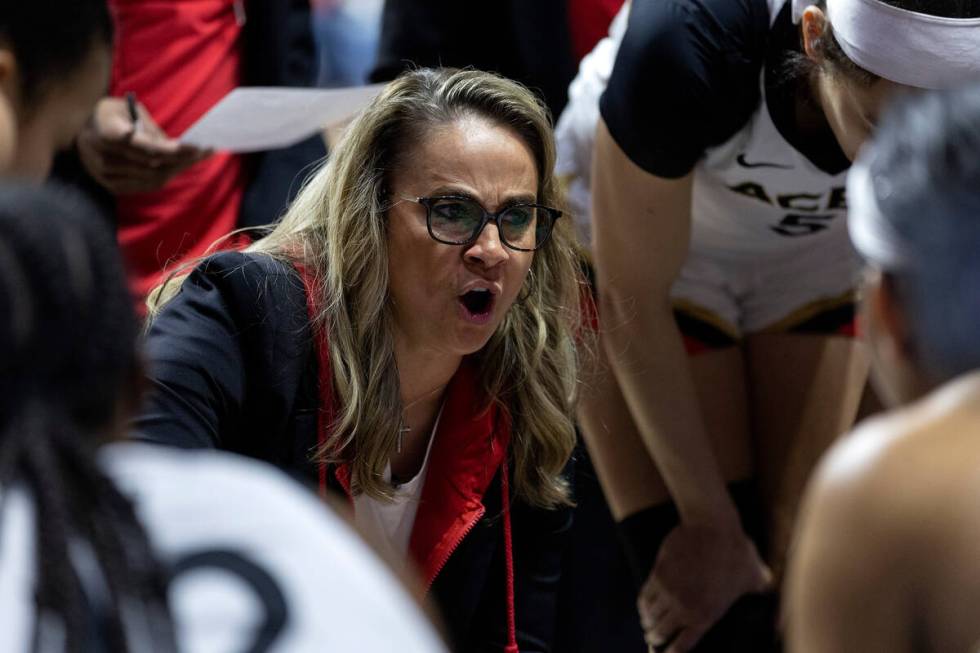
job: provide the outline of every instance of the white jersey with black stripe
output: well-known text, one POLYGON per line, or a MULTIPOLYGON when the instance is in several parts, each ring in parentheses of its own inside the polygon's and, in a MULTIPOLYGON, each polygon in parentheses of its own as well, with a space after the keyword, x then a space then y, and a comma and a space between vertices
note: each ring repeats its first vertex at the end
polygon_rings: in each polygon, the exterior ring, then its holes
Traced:
MULTIPOLYGON (((436 633, 398 581, 343 520, 325 508, 317 498, 271 467, 233 455, 216 452, 191 452, 142 444, 122 443, 104 447, 100 462, 126 495, 131 497, 161 559, 177 570, 169 593, 181 651, 210 652, 253 650, 280 651, 410 651, 420 653, 440 653, 446 651, 436 633)), ((26 492, 16 488, 0 498, 0 634, 0 651, 29 651, 34 629, 34 508, 26 492)))
MULTIPOLYGON (((845 171, 833 176, 820 169, 789 143, 777 129, 767 108, 764 66, 759 79, 762 100, 758 109, 747 124, 724 144, 708 150, 695 169, 692 211, 692 248, 707 254, 728 257, 748 257, 812 246, 813 240, 835 239, 846 230, 845 171)), ((770 25, 785 4, 787 0, 770 0, 770 25)))
MULTIPOLYGON (((775 125, 767 107, 764 65, 758 79, 762 98, 748 122, 722 144, 707 149, 694 168, 691 250, 714 257, 751 259, 769 253, 787 253, 812 246, 814 240, 839 241, 846 228, 845 171, 832 175, 820 169, 784 138, 775 125)), ((616 61, 617 49, 625 31, 628 3, 611 27, 610 33, 581 64, 578 76, 569 89, 569 104, 555 128, 558 147, 558 173, 569 178, 570 199, 580 232, 588 241, 590 204, 589 181, 594 129, 599 118, 598 103, 616 61)), ((785 5, 787 0, 768 0, 770 28, 785 5)))

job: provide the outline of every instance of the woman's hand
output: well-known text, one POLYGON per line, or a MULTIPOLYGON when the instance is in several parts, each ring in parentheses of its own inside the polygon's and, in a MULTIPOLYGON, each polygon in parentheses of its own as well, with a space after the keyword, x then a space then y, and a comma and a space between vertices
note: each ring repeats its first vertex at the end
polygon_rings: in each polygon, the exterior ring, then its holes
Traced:
POLYGON ((671 643, 666 653, 681 653, 691 650, 708 630, 718 621, 735 601, 743 594, 766 591, 772 582, 771 572, 761 559, 754 545, 742 531, 727 531, 705 525, 680 524, 665 538, 653 569, 638 598, 638 607, 647 642, 653 647, 671 643))
POLYGON ((210 151, 184 144, 167 136, 142 105, 137 105, 138 123, 133 122, 125 99, 120 98, 103 98, 97 105, 92 118, 76 140, 80 158, 87 171, 103 186, 115 194, 155 191, 161 188, 177 174, 210 155, 210 151))

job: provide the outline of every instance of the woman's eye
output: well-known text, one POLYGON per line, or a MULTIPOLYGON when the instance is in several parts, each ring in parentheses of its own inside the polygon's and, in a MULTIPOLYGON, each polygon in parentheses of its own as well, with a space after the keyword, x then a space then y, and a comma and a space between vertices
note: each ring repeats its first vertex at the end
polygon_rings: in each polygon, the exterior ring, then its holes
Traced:
POLYGON ((509 210, 506 215, 506 220, 515 226, 523 226, 533 221, 534 215, 533 209, 529 207, 518 207, 509 210))
POLYGON ((465 202, 455 201, 446 201, 438 203, 434 208, 441 217, 452 220, 462 220, 471 219, 475 216, 475 211, 473 206, 465 202))

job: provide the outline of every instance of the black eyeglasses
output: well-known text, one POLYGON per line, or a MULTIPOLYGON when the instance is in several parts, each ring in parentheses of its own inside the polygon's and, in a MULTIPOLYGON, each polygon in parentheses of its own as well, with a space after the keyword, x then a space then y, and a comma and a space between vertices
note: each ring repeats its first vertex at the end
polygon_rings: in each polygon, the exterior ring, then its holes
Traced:
POLYGON ((556 209, 532 203, 523 203, 506 206, 496 213, 487 212, 477 201, 470 198, 454 196, 439 196, 435 197, 401 198, 420 204, 427 209, 427 226, 429 234, 435 241, 452 245, 469 245, 477 240, 488 222, 493 221, 496 225, 502 242, 509 248, 520 251, 533 251, 542 247, 550 237, 557 220, 563 213, 556 209))

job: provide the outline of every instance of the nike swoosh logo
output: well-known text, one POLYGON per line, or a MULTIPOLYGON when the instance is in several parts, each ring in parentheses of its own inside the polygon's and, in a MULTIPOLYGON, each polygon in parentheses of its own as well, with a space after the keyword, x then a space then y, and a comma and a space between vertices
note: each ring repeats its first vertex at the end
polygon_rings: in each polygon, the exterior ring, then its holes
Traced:
POLYGON ((788 169, 792 169, 793 166, 775 163, 763 162, 750 163, 745 160, 745 155, 744 153, 737 156, 736 161, 740 165, 747 168, 767 168, 788 169))

